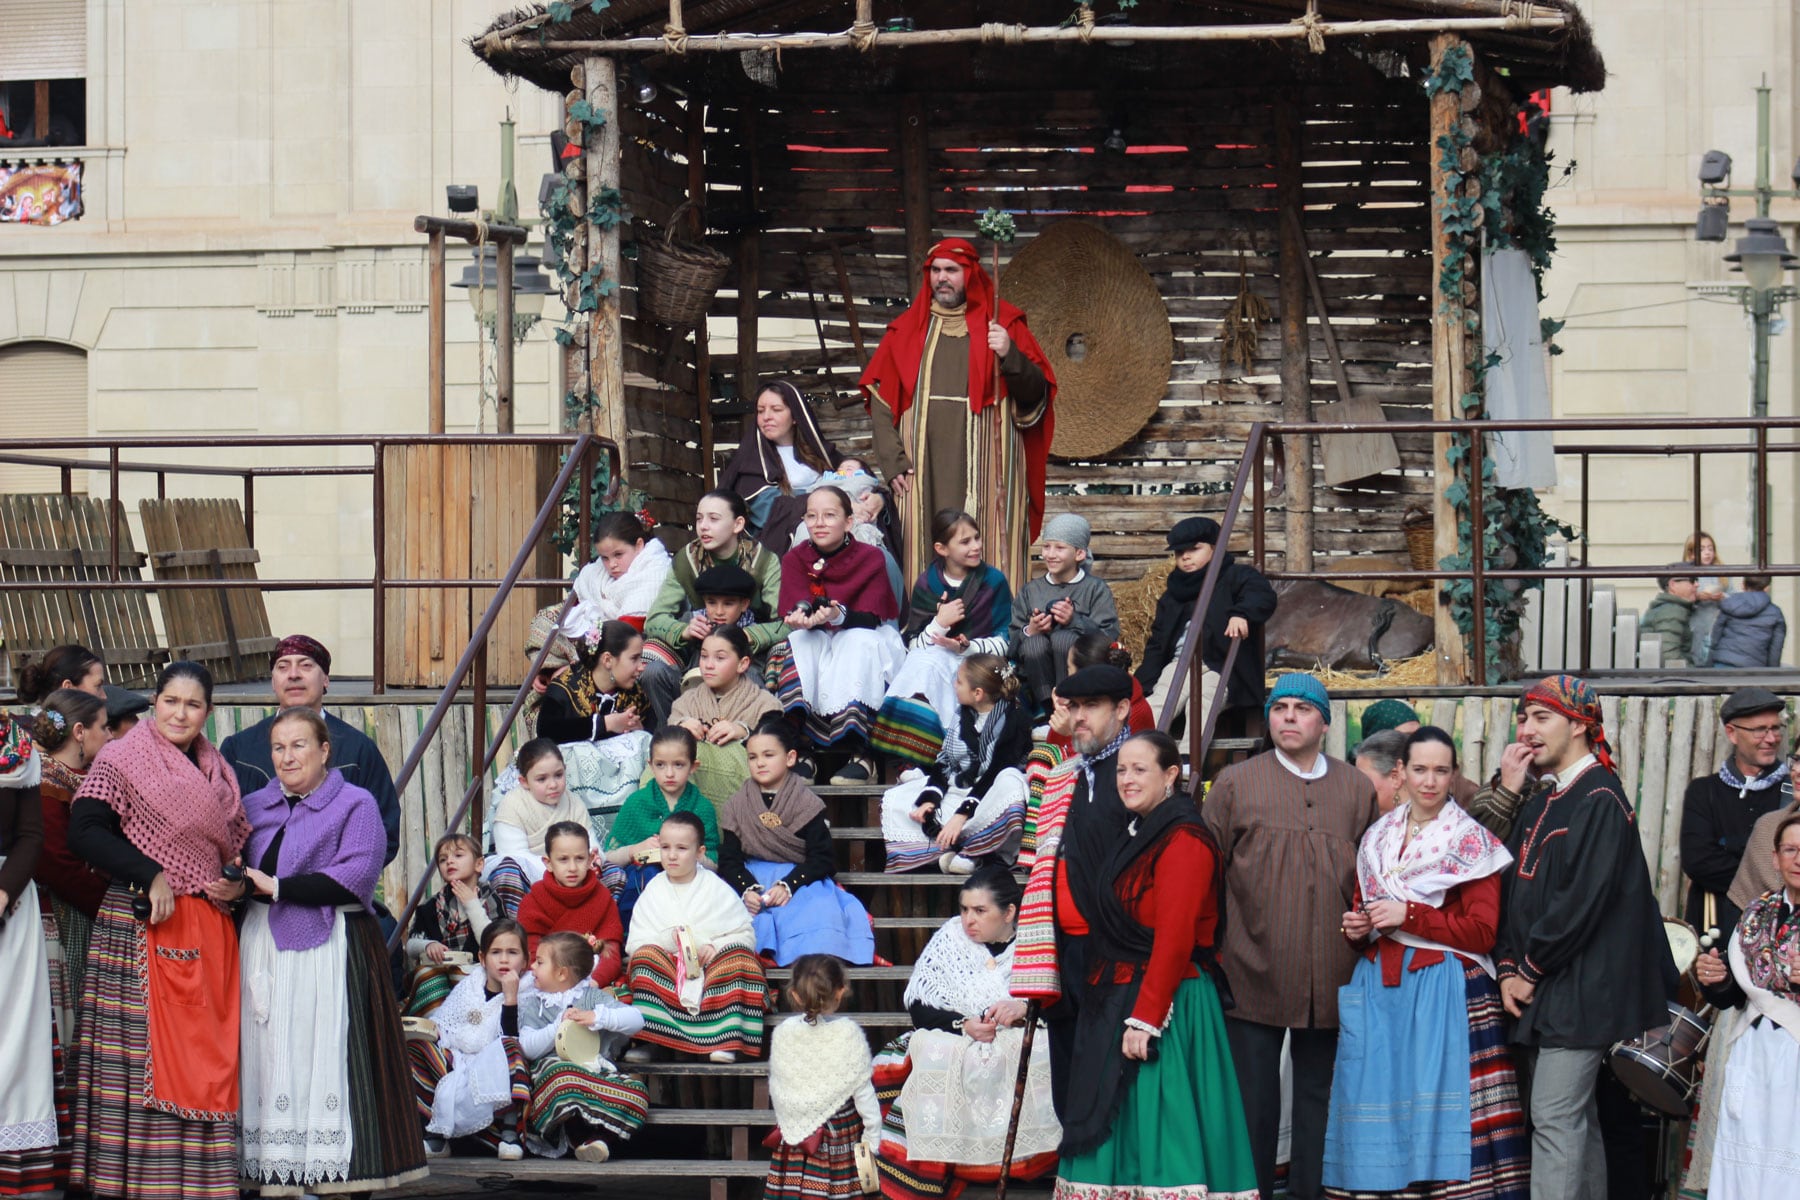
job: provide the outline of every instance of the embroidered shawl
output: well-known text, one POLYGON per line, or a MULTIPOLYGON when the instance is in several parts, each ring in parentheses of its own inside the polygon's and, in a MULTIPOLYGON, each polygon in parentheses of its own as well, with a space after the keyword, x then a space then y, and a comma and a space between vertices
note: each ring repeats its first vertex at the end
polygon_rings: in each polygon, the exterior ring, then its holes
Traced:
POLYGON ((1800 910, 1790 910, 1788 920, 1781 921, 1784 897, 1780 889, 1765 894, 1747 908, 1736 929, 1749 982, 1759 989, 1778 993, 1791 999, 1798 989, 1789 982, 1789 964, 1800 960, 1800 910))
POLYGON ((1511 864, 1512 856, 1500 842, 1452 799, 1446 799, 1443 809, 1410 844, 1405 844, 1410 806, 1400 804, 1376 821, 1363 836, 1357 855, 1358 879, 1365 902, 1392 900, 1441 908, 1449 891, 1457 886, 1497 874, 1511 864))
POLYGON ((872 1078, 872 1061, 865 1034, 854 1022, 844 1018, 822 1018, 815 1024, 798 1015, 781 1022, 772 1035, 769 1062, 769 1093, 784 1143, 800 1144, 872 1078))
POLYGON ((720 827, 737 835, 747 858, 779 863, 798 863, 804 861, 807 851, 799 831, 826 810, 823 802, 797 774, 789 773, 776 792, 772 805, 765 807, 761 789, 754 780, 749 780, 733 794, 720 811, 720 827))
POLYGON ((195 762, 159 733, 154 722, 147 719, 101 749, 76 796, 99 799, 118 813, 126 840, 159 865, 176 895, 199 895, 207 884, 220 878, 223 865, 238 855, 250 832, 234 771, 203 734, 194 742, 195 762))
POLYGON ((697 942, 722 948, 735 947, 751 948, 754 944, 753 920, 736 891, 715 873, 702 867, 688 883, 677 884, 665 873, 659 873, 646 884, 633 910, 628 933, 627 953, 652 945, 673 952, 675 947, 674 929, 684 926, 691 929, 697 942))
POLYGON ((784 617, 805 600, 828 600, 842 604, 847 610, 872 614, 879 622, 898 618, 897 600, 887 574, 886 559, 880 550, 850 538, 836 549, 822 550, 809 541, 783 555, 779 600, 780 616, 784 617))
MULTIPOLYGON (((7 714, 0 713, 0 776, 11 776, 33 758, 33 743, 23 723, 7 714)), ((7 783, 11 787, 21 787, 30 786, 37 781, 33 779, 30 783, 7 783)))
POLYGON ((1014 961, 1014 944, 997 956, 990 954, 988 948, 968 938, 959 917, 951 917, 933 935, 916 963, 903 996, 903 1003, 910 1005, 917 1002, 961 1014, 966 1018, 975 1017, 994 1005, 1010 1000, 1009 981, 1014 961))

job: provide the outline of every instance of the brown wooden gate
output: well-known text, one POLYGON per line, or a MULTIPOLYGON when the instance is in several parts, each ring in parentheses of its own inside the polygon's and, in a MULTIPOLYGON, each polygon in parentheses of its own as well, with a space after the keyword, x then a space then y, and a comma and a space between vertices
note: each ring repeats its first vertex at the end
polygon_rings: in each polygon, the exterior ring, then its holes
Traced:
MULTIPOLYGON (((387 580, 500 578, 511 563, 557 473, 559 463, 553 446, 428 444, 384 447, 385 544, 382 549, 387 580)), ((402 687, 443 687, 495 589, 394 589, 387 591, 384 658, 387 685, 402 687)), ((516 589, 493 628, 489 642, 487 679, 490 684, 516 684, 524 676, 524 641, 536 610, 561 598, 550 589, 516 589)), ((527 577, 550 578, 561 574, 561 557, 546 539, 526 568, 527 577)))
MULTIPOLYGON (((276 645, 261 590, 254 588, 184 588, 158 591, 171 656, 205 664, 218 682, 249 682, 269 676, 268 657, 276 645)), ((259 554, 250 544, 238 500, 144 499, 139 506, 151 563, 156 580, 255 579, 259 554)))
MULTIPOLYGON (((0 579, 11 581, 91 581, 91 589, 0 591, 0 631, 5 641, 5 664, 13 680, 25 663, 53 647, 73 642, 97 652, 107 661, 110 681, 127 686, 148 687, 167 656, 156 633, 146 592, 106 588, 111 559, 110 500, 55 494, 0 494, 0 579)), ((134 549, 129 528, 121 512, 118 526, 120 578, 140 581, 145 557, 134 549)))

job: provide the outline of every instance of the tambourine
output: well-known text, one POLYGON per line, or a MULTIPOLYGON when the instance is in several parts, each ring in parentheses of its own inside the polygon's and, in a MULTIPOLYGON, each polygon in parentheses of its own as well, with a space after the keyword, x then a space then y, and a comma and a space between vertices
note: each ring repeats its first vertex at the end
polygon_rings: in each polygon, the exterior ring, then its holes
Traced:
POLYGON ((579 1065, 590 1066, 602 1059, 602 1047, 601 1034, 576 1021, 562 1020, 558 1026, 554 1043, 555 1052, 562 1059, 579 1065))
POLYGON ((677 952, 681 957, 688 978, 699 979, 703 973, 703 967, 699 954, 699 942, 690 926, 677 926, 674 932, 677 952))
POLYGON ((859 1184, 862 1192, 869 1195, 876 1194, 880 1189, 879 1175, 874 1154, 865 1142, 859 1141, 854 1145, 854 1158, 859 1184))
POLYGON ((419 1016, 404 1016, 401 1021, 405 1040, 427 1042, 435 1044, 438 1039, 438 1027, 432 1019, 419 1016))
POLYGON ((659 846, 648 850, 637 853, 634 857, 634 862, 640 865, 662 865, 662 853, 659 846))
POLYGON ((442 960, 442 965, 467 967, 473 964, 475 960, 475 955, 466 951, 445 951, 442 960))

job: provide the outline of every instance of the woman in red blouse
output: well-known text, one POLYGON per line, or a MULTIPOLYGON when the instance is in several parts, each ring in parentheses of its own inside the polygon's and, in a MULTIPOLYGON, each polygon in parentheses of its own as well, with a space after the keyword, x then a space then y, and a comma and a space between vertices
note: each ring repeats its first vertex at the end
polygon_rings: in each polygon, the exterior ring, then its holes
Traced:
POLYGON ((1057 897, 1058 921, 1066 934, 1083 939, 1078 977, 1064 979, 1064 990, 1077 1004, 1070 1074, 1085 1085, 1071 1090, 1065 1105, 1056 1200, 1121 1200, 1154 1192, 1249 1200, 1258 1194, 1241 1100, 1222 1018, 1230 994, 1213 955, 1220 928, 1220 858, 1214 841, 1189 798, 1176 790, 1181 774, 1179 748, 1166 734, 1151 731, 1129 738, 1117 752, 1118 795, 1133 816, 1123 836, 1108 845, 1095 838, 1066 847, 1062 871, 1068 887, 1057 897))
POLYGON ((1502 875, 1513 856, 1450 797, 1459 767, 1451 735, 1427 725, 1409 735, 1402 758, 1406 778, 1400 803, 1371 826, 1358 847, 1358 895, 1342 919, 1342 934, 1364 951, 1350 983, 1340 990, 1340 1030, 1322 1176, 1329 1197, 1479 1197, 1524 1200, 1530 1189, 1523 1116, 1490 956, 1498 927, 1502 875))

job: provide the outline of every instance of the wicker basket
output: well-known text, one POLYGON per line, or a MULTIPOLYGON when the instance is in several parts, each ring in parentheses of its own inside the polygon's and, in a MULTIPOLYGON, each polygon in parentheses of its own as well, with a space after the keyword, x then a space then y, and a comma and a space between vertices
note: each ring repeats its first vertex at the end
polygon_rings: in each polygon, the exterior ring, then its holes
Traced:
POLYGON ((1408 548, 1411 566, 1414 571, 1428 571, 1436 569, 1435 524, 1428 514, 1423 521, 1415 519, 1412 513, 1403 522, 1403 529, 1408 548))
POLYGON ((715 249, 701 244, 679 245, 673 241, 674 231, 691 202, 685 202, 670 214, 660 243, 650 238, 639 244, 637 277, 642 311, 651 319, 670 326, 691 327, 699 324, 730 269, 730 258, 715 249))

